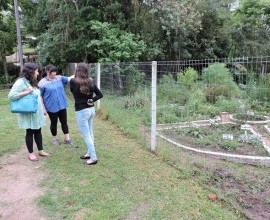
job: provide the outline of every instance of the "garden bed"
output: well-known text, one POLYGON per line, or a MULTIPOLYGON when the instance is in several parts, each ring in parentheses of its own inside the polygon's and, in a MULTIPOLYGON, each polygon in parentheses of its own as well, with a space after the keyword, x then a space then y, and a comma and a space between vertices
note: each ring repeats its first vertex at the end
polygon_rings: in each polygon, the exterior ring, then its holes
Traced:
POLYGON ((268 152, 264 148, 262 142, 259 137, 251 133, 250 131, 242 130, 240 125, 224 124, 216 125, 213 124, 209 126, 197 127, 191 127, 179 128, 168 130, 161 131, 168 138, 174 141, 182 144, 188 146, 198 149, 220 152, 227 153, 243 155, 269 156, 268 152))

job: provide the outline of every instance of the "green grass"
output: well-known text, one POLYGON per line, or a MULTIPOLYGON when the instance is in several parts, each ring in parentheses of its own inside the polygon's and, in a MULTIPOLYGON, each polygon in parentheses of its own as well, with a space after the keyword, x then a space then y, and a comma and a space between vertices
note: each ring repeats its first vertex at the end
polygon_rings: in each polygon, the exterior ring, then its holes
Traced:
MULTIPOLYGON (((210 201, 207 196, 211 191, 206 189, 189 174, 191 168, 182 163, 181 169, 176 169, 164 162, 163 158, 157 157, 145 149, 139 142, 120 131, 117 126, 99 117, 95 118, 94 130, 96 147, 99 163, 95 166, 85 166, 78 157, 86 152, 85 146, 76 123, 72 100, 69 100, 70 104, 68 111, 68 121, 71 137, 78 144, 79 148, 73 148, 62 145, 56 147, 51 144, 51 139, 48 125, 43 129, 44 147, 52 156, 43 162, 47 177, 42 184, 44 195, 40 197, 38 201, 45 215, 49 219, 136 219, 190 219, 241 219, 241 215, 236 211, 230 210, 222 200, 210 201)), ((10 113, 7 103, 2 104, 7 92, 1 92, 0 113, 1 122, 0 133, 5 135, 5 144, 0 144, 0 151, 1 155, 15 151, 24 144, 24 132, 17 129, 16 115, 10 113)), ((127 117, 122 117, 122 121, 128 121, 127 117)), ((59 127, 59 136, 63 137, 59 127)))
POLYGON ((0 156, 4 155, 5 153, 14 152, 18 150, 24 143, 22 142, 20 137, 24 136, 25 131, 23 130, 19 130, 18 127, 17 119, 17 115, 10 112, 9 107, 9 101, 7 97, 7 90, 0 90, 0 119, 1 117, 0 126, 0 134, 1 138, 0 145, 0 156))

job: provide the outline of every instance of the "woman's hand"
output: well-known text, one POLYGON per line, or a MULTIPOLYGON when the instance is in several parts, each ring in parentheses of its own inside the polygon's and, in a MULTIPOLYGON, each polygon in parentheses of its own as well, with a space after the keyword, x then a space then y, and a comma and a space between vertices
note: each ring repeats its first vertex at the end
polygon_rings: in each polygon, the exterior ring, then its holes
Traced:
POLYGON ((34 90, 34 88, 30 86, 30 87, 26 89, 26 90, 19 93, 19 97, 22 97, 27 95, 33 92, 34 90))
POLYGON ((94 107, 94 103, 92 99, 88 99, 87 104, 87 105, 92 107, 93 105, 94 107))
POLYGON ((45 118, 46 117, 48 117, 48 114, 46 110, 43 110, 45 118))
POLYGON ((25 94, 29 94, 33 92, 34 90, 34 88, 32 87, 28 87, 30 88, 26 88, 28 89, 24 91, 28 92, 25 94))

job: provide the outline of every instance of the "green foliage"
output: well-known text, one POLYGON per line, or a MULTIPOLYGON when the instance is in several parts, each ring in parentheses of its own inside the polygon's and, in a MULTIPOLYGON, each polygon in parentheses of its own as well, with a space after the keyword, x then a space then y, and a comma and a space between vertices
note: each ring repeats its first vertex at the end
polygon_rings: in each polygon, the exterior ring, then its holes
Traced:
POLYGON ((186 108, 187 107, 189 111, 194 112, 200 112, 200 110, 204 104, 205 102, 206 104, 206 99, 204 95, 203 90, 199 87, 197 87, 190 91, 191 94, 190 95, 188 100, 186 104, 186 108))
POLYGON ((14 48, 16 45, 16 28, 14 14, 12 6, 12 1, 10 0, 6 0, 8 1, 0 2, 0 76, 4 75, 8 78, 8 73, 6 68, 4 68, 6 64, 6 56, 12 53, 13 53, 14 48))
POLYGON ((7 63, 7 67, 8 75, 13 77, 15 78, 19 76, 20 72, 20 67, 12 63, 7 63))
POLYGON ((231 11, 231 4, 235 0, 217 0, 191 1, 187 0, 177 1, 172 0, 164 1, 121 1, 74 1, 50 0, 36 1, 20 0, 23 16, 24 33, 31 34, 37 37, 42 50, 40 50, 42 63, 53 62, 64 67, 64 62, 108 62, 150 60, 174 60, 196 58, 209 58, 250 55, 269 55, 269 50, 269 2, 249 0, 241 1, 241 8, 235 12, 231 11))
POLYGON ((231 17, 231 37, 232 35, 231 51, 230 56, 241 56, 268 55, 270 51, 270 47, 269 43, 270 37, 270 4, 265 2, 254 0, 245 0, 241 2, 240 8, 233 14, 235 15, 231 17))
POLYGON ((14 76, 0 76, 0 84, 8 84, 13 82, 15 78, 14 76))
POLYGON ((176 103, 180 105, 184 105, 188 99, 190 94, 190 93, 187 89, 186 90, 184 85, 181 85, 176 82, 172 75, 163 75, 161 79, 159 81, 157 88, 158 97, 163 100, 165 99, 169 103, 176 103))
POLYGON ((221 147, 226 150, 231 151, 237 149, 238 146, 239 148, 239 143, 236 142, 231 140, 226 140, 221 143, 221 147))
POLYGON ((134 95, 124 96, 123 99, 123 104, 124 108, 131 109, 146 108, 144 107, 150 106, 150 101, 146 96, 141 93, 138 93, 134 95))
POLYGON ((187 40, 189 43, 189 47, 187 48, 192 55, 192 57, 198 59, 223 57, 227 57, 230 49, 231 39, 230 16, 231 18, 230 4, 234 2, 233 0, 215 0, 217 1, 209 0, 202 1, 198 1, 197 12, 200 16, 201 28, 197 31, 190 34, 187 40))
POLYGON ((188 68, 182 72, 178 73, 177 75, 177 79, 178 83, 185 85, 189 90, 197 81, 198 79, 198 74, 196 70, 190 67, 188 68))
POLYGON ((216 101, 215 104, 215 106, 219 108, 220 112, 238 112, 240 110, 240 106, 239 102, 235 99, 227 99, 227 98, 223 96, 219 96, 216 101))
POLYGON ((205 104, 201 106, 199 110, 198 114, 202 114, 203 115, 208 116, 208 118, 211 118, 216 116, 220 114, 219 113, 222 111, 219 109, 220 108, 209 103, 203 103, 205 104))
POLYGON ((267 75, 260 76, 255 82, 252 87, 252 85, 248 88, 248 92, 250 99, 255 100, 257 100, 261 102, 269 102, 270 100, 270 75, 267 74, 267 75))
POLYGON ((184 112, 180 108, 177 112, 177 107, 171 108, 173 107, 168 106, 164 106, 163 108, 158 109, 157 114, 157 122, 160 123, 173 123, 179 121, 182 115, 184 115, 184 112))
POLYGON ((126 32, 121 30, 113 25, 106 22, 103 23, 98 21, 92 21, 91 25, 91 29, 93 33, 97 37, 89 42, 87 46, 90 50, 96 51, 99 58, 98 62, 119 62, 138 61, 139 56, 143 53, 145 49, 145 45, 143 41, 138 39, 139 37, 131 33, 126 32))
POLYGON ((202 78, 204 83, 206 84, 205 94, 208 102, 215 103, 217 99, 219 96, 223 96, 229 98, 235 97, 239 95, 240 94, 240 90, 236 83, 233 80, 233 78, 229 70, 225 66, 225 64, 219 63, 215 63, 204 69, 203 70, 202 78))
POLYGON ((139 87, 144 85, 144 82, 145 74, 139 71, 137 67, 131 64, 126 67, 125 66, 122 70, 124 74, 125 74, 123 78, 124 83, 124 94, 132 95, 135 94, 135 93, 139 87))
MULTIPOLYGON (((2 21, 0 21, 0 55, 4 54, 6 55, 12 52, 13 52, 13 48, 16 44, 16 31, 15 33, 16 28, 14 19, 11 14, 6 14, 2 19, 2 21)), ((1 20, 1 16, 0 18, 1 20)))
POLYGON ((206 133, 205 135, 204 132, 199 128, 193 127, 186 133, 189 135, 195 138, 202 139, 200 138, 204 138, 206 137, 206 133))

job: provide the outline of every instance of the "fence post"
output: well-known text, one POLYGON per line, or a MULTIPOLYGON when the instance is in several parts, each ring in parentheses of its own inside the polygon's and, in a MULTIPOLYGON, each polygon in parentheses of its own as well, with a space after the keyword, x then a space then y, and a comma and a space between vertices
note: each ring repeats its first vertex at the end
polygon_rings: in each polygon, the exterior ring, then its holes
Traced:
POLYGON ((151 92, 151 151, 155 151, 156 149, 156 95, 157 77, 157 61, 152 61, 152 69, 151 92))
MULTIPOLYGON (((97 86, 100 90, 101 88, 100 89, 101 83, 101 81, 100 76, 101 78, 101 71, 100 73, 101 68, 100 67, 100 63, 97 63, 97 86)), ((98 100, 97 103, 97 109, 100 109, 100 100, 98 100)))

